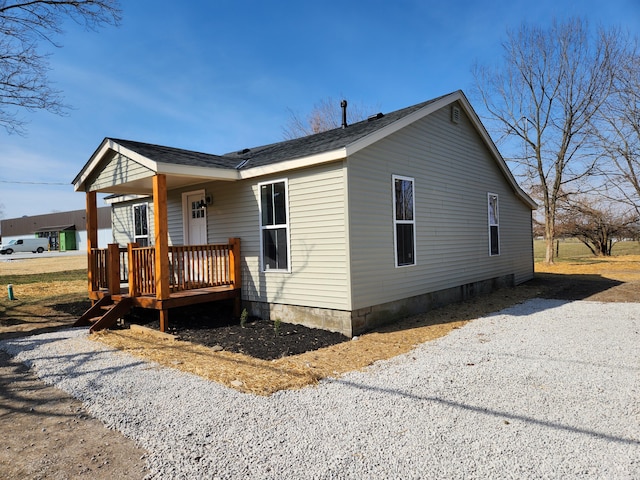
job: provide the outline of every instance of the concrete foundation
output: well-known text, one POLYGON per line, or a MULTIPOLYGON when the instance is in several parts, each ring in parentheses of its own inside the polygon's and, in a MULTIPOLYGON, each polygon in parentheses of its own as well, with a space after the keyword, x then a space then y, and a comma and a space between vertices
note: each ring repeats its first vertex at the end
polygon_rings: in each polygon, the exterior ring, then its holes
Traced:
POLYGON ((507 287, 514 287, 514 275, 506 275, 416 296, 350 311, 311 307, 250 301, 244 301, 243 305, 253 315, 266 319, 275 320, 279 319, 283 322, 302 325, 341 333, 346 336, 351 337, 373 329, 379 326, 393 323, 403 318, 425 312, 448 304, 462 301, 480 295, 487 294, 497 289, 507 287))

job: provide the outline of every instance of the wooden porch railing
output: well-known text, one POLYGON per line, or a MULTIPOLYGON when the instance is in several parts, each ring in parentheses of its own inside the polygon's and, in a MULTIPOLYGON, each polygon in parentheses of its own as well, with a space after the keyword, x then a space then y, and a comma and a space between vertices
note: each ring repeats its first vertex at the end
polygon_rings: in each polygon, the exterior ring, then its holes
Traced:
MULTIPOLYGON (((109 259, 109 249, 104 249, 92 248, 90 255, 90 268, 92 272, 92 290, 95 291, 103 289, 109 289, 109 278, 110 278, 108 257, 109 259)), ((119 283, 128 283, 128 249, 123 247, 118 247, 118 266, 116 269, 119 279, 119 283)), ((115 253, 115 248, 112 252, 115 253)))
MULTIPOLYGON (((209 287, 240 285, 240 262, 239 239, 230 239, 228 244, 189 245, 185 246, 169 246, 169 279, 170 293, 209 287)), ((139 247, 135 244, 129 244, 128 248, 121 248, 117 245, 111 245, 106 249, 92 249, 90 259, 92 291, 107 290, 112 294, 120 293, 120 283, 128 283, 130 296, 155 295, 156 291, 155 278, 155 247, 139 247)))

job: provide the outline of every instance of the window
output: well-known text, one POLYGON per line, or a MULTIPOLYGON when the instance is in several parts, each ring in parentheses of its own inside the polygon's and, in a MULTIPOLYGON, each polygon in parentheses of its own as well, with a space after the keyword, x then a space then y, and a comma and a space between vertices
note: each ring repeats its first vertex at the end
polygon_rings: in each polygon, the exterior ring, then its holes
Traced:
POLYGON ((200 201, 192 201, 190 206, 191 212, 191 217, 192 219, 196 219, 205 218, 205 207, 204 207, 202 202, 200 201))
POLYGON ((259 184, 260 196, 261 236, 262 266, 264 271, 271 270, 288 271, 289 265, 289 249, 287 193, 287 181, 276 181, 278 182, 259 184))
POLYGON ((415 220, 414 211, 415 207, 414 200, 414 180, 410 178, 397 176, 393 175, 394 218, 394 239, 396 255, 396 266, 415 265, 415 220))
POLYGON ((498 196, 497 194, 488 193, 488 212, 489 234, 489 252, 490 256, 499 255, 500 251, 499 232, 499 219, 498 196))
POLYGON ((134 237, 133 241, 142 247, 149 246, 148 216, 148 205, 145 203, 141 204, 133 205, 134 229, 134 237))

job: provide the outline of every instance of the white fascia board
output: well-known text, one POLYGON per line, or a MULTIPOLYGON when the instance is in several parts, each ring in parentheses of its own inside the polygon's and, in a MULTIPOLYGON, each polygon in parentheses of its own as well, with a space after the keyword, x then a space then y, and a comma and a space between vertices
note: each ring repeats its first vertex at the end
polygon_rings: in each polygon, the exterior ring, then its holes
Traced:
POLYGON ((537 204, 521 189, 487 131, 477 115, 475 111, 462 91, 458 90, 434 102, 367 136, 347 146, 346 151, 347 155, 351 155, 397 131, 456 101, 460 103, 477 130, 480 134, 484 142, 491 152, 496 162, 515 192, 530 208, 537 209, 537 204))
POLYGON ((241 178, 245 179, 289 170, 321 164, 344 159, 349 155, 351 155, 367 147, 393 133, 422 118, 456 100, 461 97, 461 92, 455 92, 425 107, 350 144, 345 147, 315 155, 300 158, 262 167, 251 168, 241 172, 241 178))
POLYGON ((457 91, 423 107, 416 111, 366 136, 358 140, 347 146, 346 151, 347 155, 351 155, 375 143, 436 111, 453 102, 461 98, 461 92, 457 91))
POLYGON ((346 157, 346 148, 340 148, 338 149, 318 154, 285 161, 274 164, 251 168, 239 171, 239 179, 247 179, 302 168, 345 159, 346 157))
POLYGON ((109 150, 112 150, 125 156, 137 162, 151 170, 157 173, 157 163, 141 155, 122 146, 110 139, 105 139, 101 145, 92 156, 87 164, 86 164, 74 185, 74 191, 80 190, 89 176, 100 163, 109 150))
POLYGON ((471 120, 483 139, 486 145, 490 150, 499 167, 517 195, 533 210, 538 208, 537 204, 518 184, 509 168, 483 124, 480 120, 475 111, 464 95, 461 95, 460 102, 467 115, 471 120))
POLYGON ((234 169, 213 167, 197 166, 189 166, 165 163, 157 163, 156 173, 177 176, 194 177, 212 180, 239 180, 240 178, 238 171, 234 169))
POLYGON ((109 144, 112 142, 106 138, 94 153, 74 180, 74 191, 79 191, 83 187, 85 182, 89 175, 96 167, 104 155, 109 149, 109 144))

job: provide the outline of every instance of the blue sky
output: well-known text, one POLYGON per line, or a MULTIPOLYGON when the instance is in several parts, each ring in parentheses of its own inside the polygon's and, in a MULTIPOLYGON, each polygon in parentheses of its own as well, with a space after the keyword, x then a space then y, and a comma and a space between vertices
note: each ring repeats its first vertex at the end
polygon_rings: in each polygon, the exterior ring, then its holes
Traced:
POLYGON ((74 192, 71 182, 104 137, 122 138, 220 154, 242 148, 280 141, 291 110, 303 115, 326 97, 341 98, 387 113, 462 88, 480 115, 484 111, 470 94, 473 85, 472 66, 476 63, 485 65, 499 62, 507 28, 516 28, 523 22, 545 26, 555 19, 583 16, 593 25, 620 26, 636 36, 640 30, 640 0, 437 1, 425 0, 325 0, 321 2, 292 1, 222 0, 215 1, 123 0, 123 24, 91 32, 69 22, 59 50, 43 44, 50 52, 51 78, 72 108, 64 118, 44 112, 22 114, 29 121, 27 137, 0 132, 0 202, 3 219, 84 208, 85 194, 74 192))

